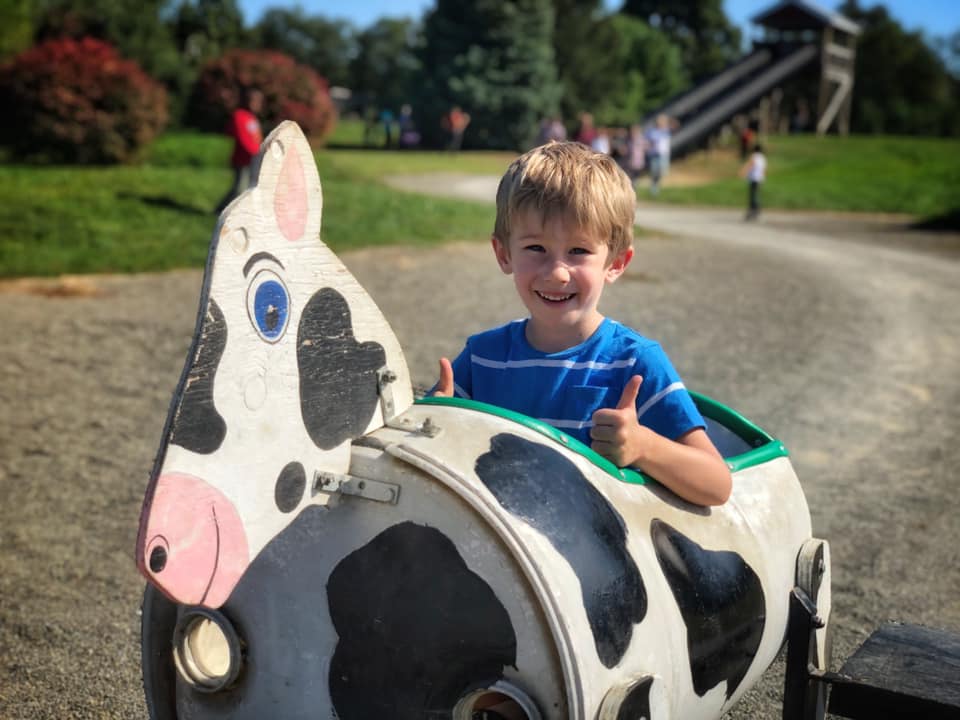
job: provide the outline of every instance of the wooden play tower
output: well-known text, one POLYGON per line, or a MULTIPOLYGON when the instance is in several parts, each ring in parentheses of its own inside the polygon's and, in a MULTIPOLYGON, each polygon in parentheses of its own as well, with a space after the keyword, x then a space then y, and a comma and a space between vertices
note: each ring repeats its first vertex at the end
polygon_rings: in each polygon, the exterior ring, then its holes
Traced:
POLYGON ((763 37, 754 44, 758 46, 784 47, 815 44, 819 45, 820 77, 817 104, 816 133, 823 135, 833 128, 841 135, 848 135, 853 86, 854 82, 856 37, 860 34, 860 27, 848 18, 805 0, 784 0, 752 17, 751 22, 763 29, 763 37))

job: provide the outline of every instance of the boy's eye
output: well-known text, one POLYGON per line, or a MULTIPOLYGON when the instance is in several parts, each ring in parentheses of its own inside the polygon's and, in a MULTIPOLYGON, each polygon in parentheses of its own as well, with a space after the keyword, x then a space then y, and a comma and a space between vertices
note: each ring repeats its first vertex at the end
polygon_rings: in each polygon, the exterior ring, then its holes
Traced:
POLYGON ((536 252, 544 252, 545 250, 543 246, 539 244, 532 243, 525 246, 524 245, 524 249, 529 251, 536 252))
POLYGON ((592 254, 592 251, 590 249, 581 247, 571 248, 570 252, 571 254, 578 255, 592 254))

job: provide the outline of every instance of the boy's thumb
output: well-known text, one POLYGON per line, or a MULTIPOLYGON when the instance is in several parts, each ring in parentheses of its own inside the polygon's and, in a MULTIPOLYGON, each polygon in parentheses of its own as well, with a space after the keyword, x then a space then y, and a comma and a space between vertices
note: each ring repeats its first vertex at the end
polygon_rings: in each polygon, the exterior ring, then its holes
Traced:
POLYGON ((633 375, 624 388, 616 409, 620 410, 633 407, 635 406, 640 387, 642 383, 642 376, 638 375, 633 375))
POLYGON ((439 362, 440 370, 440 378, 433 395, 452 397, 454 393, 454 377, 451 363, 448 358, 442 357, 439 362))

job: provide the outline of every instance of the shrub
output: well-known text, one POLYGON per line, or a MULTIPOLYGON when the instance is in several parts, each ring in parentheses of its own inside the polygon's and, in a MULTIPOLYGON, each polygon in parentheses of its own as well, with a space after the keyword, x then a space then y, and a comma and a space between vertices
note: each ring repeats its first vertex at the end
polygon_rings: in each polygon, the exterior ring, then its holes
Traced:
POLYGON ((242 98, 246 89, 257 88, 264 94, 264 105, 261 120, 266 132, 283 120, 295 120, 309 137, 321 140, 332 131, 336 120, 336 110, 330 98, 326 81, 311 68, 298 64, 289 56, 279 52, 263 50, 233 50, 206 64, 202 70, 191 94, 187 112, 187 123, 203 130, 222 132, 226 126, 230 115, 242 98))
POLYGON ((121 58, 113 47, 99 40, 87 37, 80 39, 62 38, 50 40, 25 51, 0 69, 0 105, 6 109, 1 120, 4 139, 20 157, 41 157, 50 161, 74 163, 115 163, 129 161, 163 129, 168 119, 166 91, 134 62, 121 58))

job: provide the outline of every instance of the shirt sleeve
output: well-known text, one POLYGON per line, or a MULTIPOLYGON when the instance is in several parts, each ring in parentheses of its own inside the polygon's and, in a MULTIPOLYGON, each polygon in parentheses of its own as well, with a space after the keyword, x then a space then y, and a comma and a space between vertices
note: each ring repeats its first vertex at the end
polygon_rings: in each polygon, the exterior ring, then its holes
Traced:
POLYGON ((638 365, 638 372, 644 377, 637 400, 638 419, 641 424, 670 439, 675 440, 686 433, 697 428, 705 428, 706 424, 688 391, 666 354, 657 343, 644 349, 638 365))
POLYGON ((471 350, 469 341, 462 351, 452 363, 454 378, 454 396, 470 399, 472 398, 472 373, 471 350))

